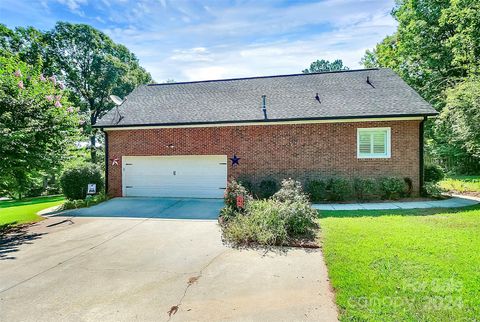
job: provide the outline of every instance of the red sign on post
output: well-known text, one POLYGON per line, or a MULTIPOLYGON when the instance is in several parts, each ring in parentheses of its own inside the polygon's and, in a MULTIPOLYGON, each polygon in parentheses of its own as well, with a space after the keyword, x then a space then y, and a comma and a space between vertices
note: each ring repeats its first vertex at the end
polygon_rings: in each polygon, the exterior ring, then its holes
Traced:
POLYGON ((237 208, 242 208, 243 210, 244 206, 244 199, 243 195, 238 195, 240 196, 237 196, 236 200, 237 208))

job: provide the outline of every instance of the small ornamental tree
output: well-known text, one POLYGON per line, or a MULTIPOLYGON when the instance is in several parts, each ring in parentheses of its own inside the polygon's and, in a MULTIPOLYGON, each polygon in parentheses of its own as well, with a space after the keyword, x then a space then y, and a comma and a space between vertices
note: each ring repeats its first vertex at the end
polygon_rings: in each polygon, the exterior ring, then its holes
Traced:
POLYGON ((21 198, 28 189, 30 184, 29 179, 58 166, 76 133, 78 124, 77 110, 69 102, 67 98, 68 94, 64 91, 62 83, 57 82, 55 76, 41 75, 40 66, 31 66, 19 60, 18 56, 8 55, 0 56, 0 193, 21 198))

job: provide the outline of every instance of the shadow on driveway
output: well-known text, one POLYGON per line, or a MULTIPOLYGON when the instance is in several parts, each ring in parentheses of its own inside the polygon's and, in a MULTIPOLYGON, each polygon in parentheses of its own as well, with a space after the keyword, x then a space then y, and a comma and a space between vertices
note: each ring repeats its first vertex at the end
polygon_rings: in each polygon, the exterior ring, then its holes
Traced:
POLYGON ((9 224, 0 226, 0 260, 9 260, 17 258, 11 254, 17 252, 21 244, 32 243, 32 241, 42 237, 41 236, 45 233, 37 233, 29 232, 28 227, 31 225, 25 224, 17 225, 14 223, 9 224))
POLYGON ((69 210, 56 214, 60 216, 89 217, 117 217, 140 218, 154 218, 177 219, 217 219, 220 211, 224 204, 222 199, 200 199, 178 198, 151 198, 129 197, 115 198, 91 207, 69 210))

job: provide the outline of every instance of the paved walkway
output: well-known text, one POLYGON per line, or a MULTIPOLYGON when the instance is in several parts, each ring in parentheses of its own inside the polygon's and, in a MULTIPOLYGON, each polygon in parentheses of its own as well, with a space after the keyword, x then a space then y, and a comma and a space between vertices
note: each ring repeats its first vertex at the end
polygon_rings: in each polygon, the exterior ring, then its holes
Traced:
POLYGON ((444 200, 425 201, 409 202, 394 202, 372 203, 335 204, 313 204, 313 208, 320 210, 375 210, 398 209, 434 208, 454 208, 474 205, 480 203, 480 198, 455 195, 452 198, 444 200))

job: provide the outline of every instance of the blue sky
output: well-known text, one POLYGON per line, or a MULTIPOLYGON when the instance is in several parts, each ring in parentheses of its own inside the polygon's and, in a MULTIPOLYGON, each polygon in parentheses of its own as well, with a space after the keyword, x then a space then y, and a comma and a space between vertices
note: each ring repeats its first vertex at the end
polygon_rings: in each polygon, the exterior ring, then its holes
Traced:
POLYGON ((390 15, 395 0, 370 0, 282 1, 238 0, 198 1, 186 0, 0 0, 0 22, 10 27, 31 25, 42 30, 51 29, 58 20, 76 23, 87 23, 105 32, 115 41, 125 45, 136 54, 142 64, 158 83, 172 78, 177 81, 184 81, 280 74, 298 73, 316 59, 342 59, 349 68, 360 68, 359 61, 366 49, 371 48, 385 36, 394 32, 397 24, 390 15))

